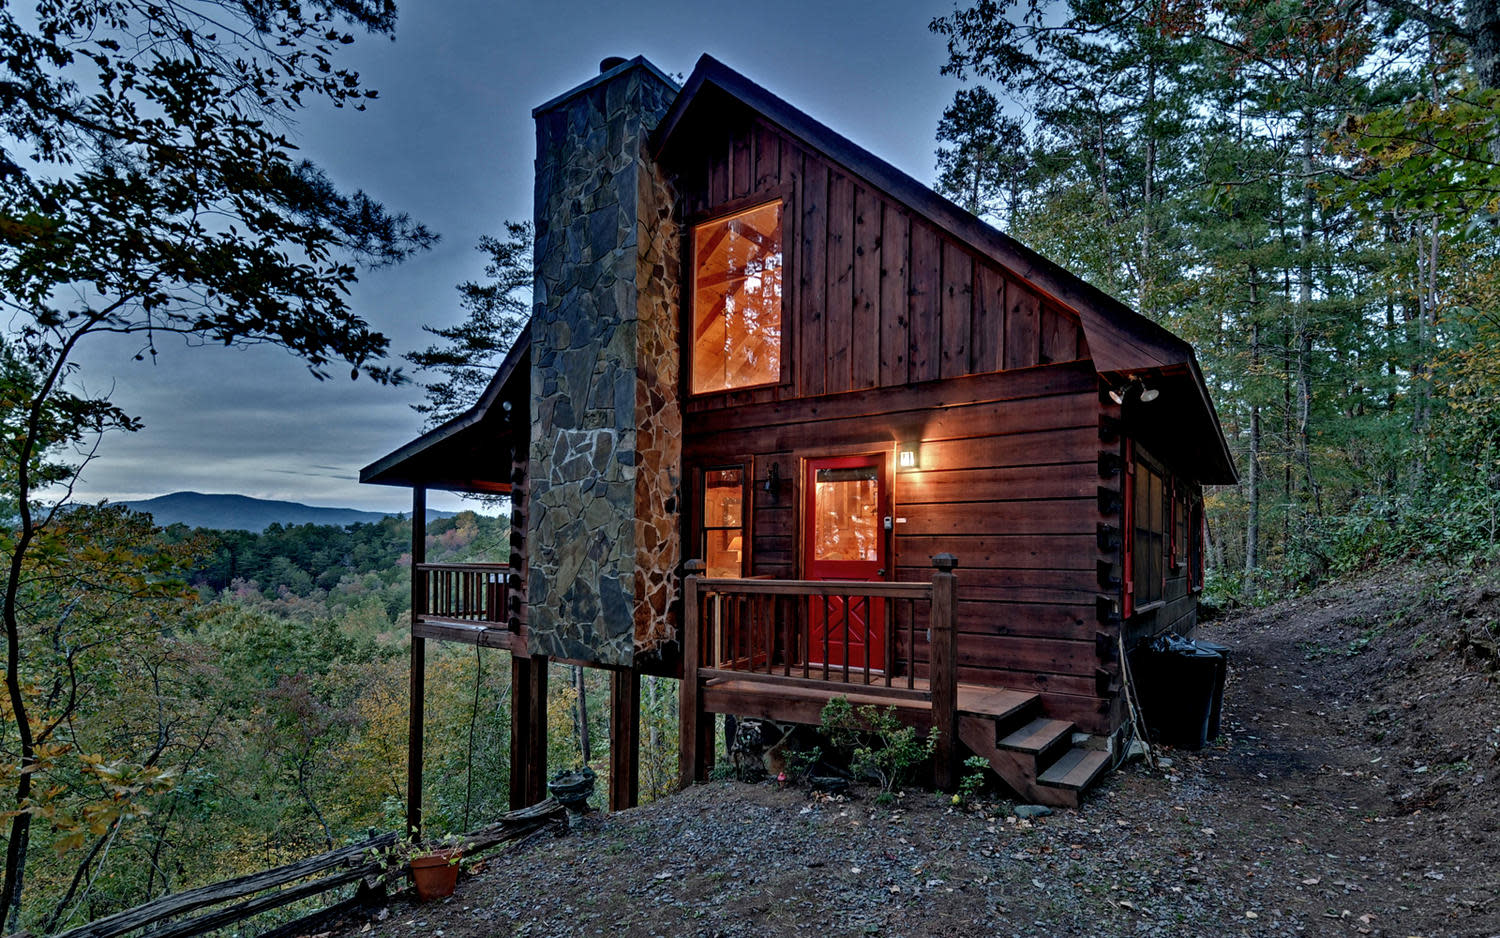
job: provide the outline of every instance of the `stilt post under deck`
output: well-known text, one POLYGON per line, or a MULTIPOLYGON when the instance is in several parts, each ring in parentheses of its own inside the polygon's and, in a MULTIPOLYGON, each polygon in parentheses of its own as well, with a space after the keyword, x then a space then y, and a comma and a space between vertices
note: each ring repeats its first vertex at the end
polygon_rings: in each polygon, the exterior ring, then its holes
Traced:
MULTIPOLYGON (((410 639, 409 736, 406 825, 408 834, 414 839, 420 838, 422 818, 425 680, 425 639, 413 634, 410 639)), ((426 575, 418 567, 425 562, 425 534, 426 488, 419 485, 413 487, 411 562, 411 621, 414 626, 420 617, 426 601, 426 575)))
POLYGON ((527 734, 526 789, 527 805, 537 804, 546 798, 548 734, 547 728, 548 674, 548 657, 541 655, 532 655, 527 661, 530 690, 527 709, 527 734))
POLYGON ((610 768, 609 799, 610 811, 618 811, 637 806, 639 799, 640 673, 632 669, 627 671, 611 671, 610 736, 610 768))
POLYGON ((510 806, 513 811, 530 806, 528 799, 528 769, 530 762, 530 736, 527 724, 530 715, 531 685, 531 666, 528 658, 511 655, 511 727, 510 750, 510 806))
POLYGON ((700 659, 700 619, 697 583, 707 566, 700 560, 689 560, 684 567, 684 610, 682 624, 683 665, 679 706, 679 773, 681 786, 686 787, 696 781, 704 781, 713 758, 713 718, 703 712, 698 674, 700 659))
POLYGON ((954 789, 957 775, 957 692, 956 669, 957 643, 955 604, 956 577, 953 572, 959 562, 953 554, 941 553, 932 557, 933 564, 930 639, 930 687, 933 724, 938 736, 934 760, 934 786, 942 790, 954 789))

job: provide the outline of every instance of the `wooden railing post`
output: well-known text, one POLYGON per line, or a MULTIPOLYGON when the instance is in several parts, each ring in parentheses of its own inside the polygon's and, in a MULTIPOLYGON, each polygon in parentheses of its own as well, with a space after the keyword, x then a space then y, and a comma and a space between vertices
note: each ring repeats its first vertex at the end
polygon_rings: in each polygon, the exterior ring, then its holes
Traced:
POLYGON ((943 553, 931 557, 935 571, 932 577, 932 596, 930 614, 930 685, 933 725, 939 735, 934 756, 934 786, 942 790, 951 790, 955 786, 957 765, 957 686, 956 671, 957 641, 955 595, 957 558, 953 554, 943 553))
MULTIPOLYGON (((689 560, 685 565, 683 615, 681 626, 681 639, 683 655, 679 708, 679 763, 680 783, 683 788, 703 779, 701 768, 704 756, 700 749, 704 736, 700 724, 703 720, 698 672, 701 655, 700 646, 700 620, 698 582, 707 565, 701 560, 689 560)), ((711 732, 708 736, 708 745, 712 745, 711 732)))

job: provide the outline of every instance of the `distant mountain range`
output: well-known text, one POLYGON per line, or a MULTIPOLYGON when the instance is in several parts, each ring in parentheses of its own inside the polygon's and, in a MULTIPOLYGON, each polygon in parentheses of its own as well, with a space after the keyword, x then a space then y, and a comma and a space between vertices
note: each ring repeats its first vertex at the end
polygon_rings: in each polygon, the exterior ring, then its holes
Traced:
MULTIPOLYGON (((310 506, 294 502, 262 499, 232 494, 207 494, 183 491, 143 500, 120 502, 133 510, 150 513, 157 524, 164 527, 178 522, 191 527, 261 532, 275 522, 284 525, 312 524, 344 526, 359 523, 374 523, 389 515, 381 513, 354 509, 310 506)), ((428 520, 451 517, 455 512, 428 510, 428 520)))

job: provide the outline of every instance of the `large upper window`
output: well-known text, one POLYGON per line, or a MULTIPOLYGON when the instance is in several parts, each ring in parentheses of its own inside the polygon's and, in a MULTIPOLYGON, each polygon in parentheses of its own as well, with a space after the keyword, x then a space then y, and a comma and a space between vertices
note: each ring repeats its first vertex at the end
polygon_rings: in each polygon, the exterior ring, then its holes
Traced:
POLYGON ((693 227, 693 321, 691 392, 704 393, 775 383, 780 379, 782 318, 782 206, 779 200, 693 227))

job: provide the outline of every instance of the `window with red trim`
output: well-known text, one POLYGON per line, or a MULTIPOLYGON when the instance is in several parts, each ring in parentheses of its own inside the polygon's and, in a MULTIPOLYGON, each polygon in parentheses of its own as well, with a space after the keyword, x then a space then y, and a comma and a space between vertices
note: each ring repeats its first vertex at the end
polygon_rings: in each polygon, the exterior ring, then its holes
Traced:
POLYGON ((1165 485, 1162 476, 1142 460, 1136 460, 1132 477, 1132 540, 1131 547, 1133 608, 1138 608, 1163 599, 1168 532, 1165 485))
POLYGON ((1172 486, 1171 512, 1172 518, 1172 535, 1170 549, 1170 564, 1173 572, 1180 572, 1185 565, 1189 549, 1189 514, 1187 493, 1182 485, 1174 479, 1172 486))
POLYGON ((1190 528, 1189 571, 1190 585, 1193 590, 1202 590, 1204 583, 1205 523, 1201 498, 1195 498, 1191 507, 1189 524, 1190 528))

